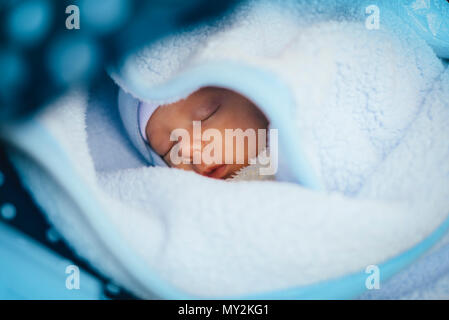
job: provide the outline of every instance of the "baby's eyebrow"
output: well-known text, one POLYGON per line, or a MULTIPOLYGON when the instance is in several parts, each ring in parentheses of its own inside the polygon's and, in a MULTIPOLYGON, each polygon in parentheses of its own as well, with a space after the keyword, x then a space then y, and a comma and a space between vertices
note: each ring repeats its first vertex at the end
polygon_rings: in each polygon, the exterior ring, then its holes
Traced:
POLYGON ((197 120, 201 118, 201 114, 205 112, 202 112, 202 109, 205 109, 202 106, 202 104, 198 104, 194 106, 190 112, 190 116, 192 120, 197 120))
POLYGON ((192 113, 193 115, 193 119, 197 119, 195 120, 201 119, 209 114, 210 111, 214 109, 217 102, 213 99, 207 99, 207 100, 197 104, 193 109, 192 113))

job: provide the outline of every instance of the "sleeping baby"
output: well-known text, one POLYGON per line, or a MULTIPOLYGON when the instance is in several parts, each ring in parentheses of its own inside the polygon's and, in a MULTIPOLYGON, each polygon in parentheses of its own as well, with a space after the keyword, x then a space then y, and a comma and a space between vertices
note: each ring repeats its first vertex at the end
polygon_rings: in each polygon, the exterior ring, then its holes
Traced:
POLYGON ((143 139, 146 148, 144 150, 141 143, 136 146, 147 160, 149 152, 152 162, 156 165, 172 167, 195 172, 206 177, 236 181, 241 180, 273 180, 275 175, 261 174, 259 169, 266 163, 259 161, 259 156, 266 155, 268 139, 266 133, 270 122, 258 107, 245 97, 231 90, 215 87, 203 87, 185 98, 173 103, 161 105, 141 102, 137 102, 137 124, 133 126, 127 125, 128 119, 134 117, 128 115, 133 107, 124 103, 124 99, 119 99, 120 114, 128 132, 131 137, 143 139), (231 131, 235 136, 230 135, 231 131))

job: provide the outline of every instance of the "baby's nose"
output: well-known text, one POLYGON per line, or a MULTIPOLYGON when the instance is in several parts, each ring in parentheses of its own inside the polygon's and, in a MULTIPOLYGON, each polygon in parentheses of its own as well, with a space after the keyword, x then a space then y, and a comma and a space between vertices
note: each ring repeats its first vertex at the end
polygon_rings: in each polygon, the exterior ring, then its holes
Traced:
POLYGON ((202 162, 201 159, 201 153, 203 149, 203 146, 201 140, 195 140, 191 138, 192 139, 180 139, 178 147, 178 153, 184 160, 188 160, 187 162, 191 164, 195 162, 198 164, 202 162))
MULTIPOLYGON (((197 140, 192 142, 190 148, 191 159, 192 167, 194 171, 200 174, 205 175, 211 171, 211 168, 221 164, 221 162, 217 163, 214 162, 214 159, 205 158, 203 157, 208 155, 203 155, 204 148, 212 141, 205 141, 197 140)), ((222 150, 214 150, 213 153, 221 151, 222 150)))

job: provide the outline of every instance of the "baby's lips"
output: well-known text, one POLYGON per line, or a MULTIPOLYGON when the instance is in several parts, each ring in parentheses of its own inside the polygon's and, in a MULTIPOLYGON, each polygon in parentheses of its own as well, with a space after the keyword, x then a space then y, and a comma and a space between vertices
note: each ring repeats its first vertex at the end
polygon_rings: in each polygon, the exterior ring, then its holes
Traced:
POLYGON ((227 165, 225 164, 221 164, 217 165, 213 165, 207 168, 205 172, 203 174, 206 176, 213 178, 220 179, 224 177, 227 173, 227 165))

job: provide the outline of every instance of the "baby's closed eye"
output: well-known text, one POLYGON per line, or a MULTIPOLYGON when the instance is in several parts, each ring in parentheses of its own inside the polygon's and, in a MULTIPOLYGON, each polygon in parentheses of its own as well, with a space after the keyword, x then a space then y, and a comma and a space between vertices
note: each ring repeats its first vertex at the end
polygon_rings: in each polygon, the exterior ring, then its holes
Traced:
POLYGON ((210 103, 208 104, 199 108, 198 109, 195 115, 195 119, 197 119, 201 121, 204 121, 208 119, 217 112, 221 105, 218 103, 210 103))

